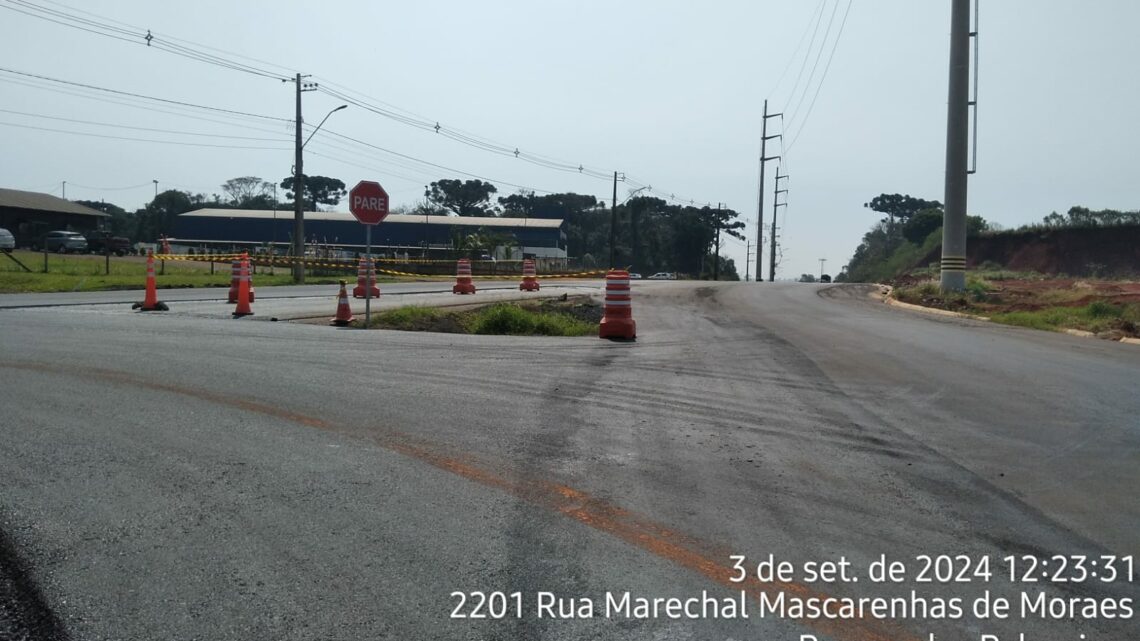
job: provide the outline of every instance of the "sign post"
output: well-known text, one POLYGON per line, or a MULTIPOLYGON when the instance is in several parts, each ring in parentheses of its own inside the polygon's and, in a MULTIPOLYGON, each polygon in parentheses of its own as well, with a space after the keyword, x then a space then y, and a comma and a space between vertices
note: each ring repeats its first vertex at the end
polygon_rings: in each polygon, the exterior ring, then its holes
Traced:
MULTIPOLYGON (((385 190, 375 181, 361 181, 349 192, 350 211, 358 221, 366 226, 366 247, 365 260, 370 272, 374 274, 376 270, 372 267, 371 244, 371 233, 372 227, 382 222, 387 216, 389 212, 389 197, 385 190)), ((370 305, 372 282, 365 282, 365 327, 370 326, 370 305)))

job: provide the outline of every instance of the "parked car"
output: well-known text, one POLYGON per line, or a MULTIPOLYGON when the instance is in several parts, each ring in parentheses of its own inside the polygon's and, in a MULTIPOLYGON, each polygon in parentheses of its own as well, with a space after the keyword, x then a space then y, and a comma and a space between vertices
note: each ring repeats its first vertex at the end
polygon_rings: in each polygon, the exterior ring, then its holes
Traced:
POLYGON ((9 230, 0 227, 0 251, 6 251, 4 252, 12 251, 15 247, 15 239, 13 235, 9 230))
POLYGON ((133 253, 132 244, 128 238, 111 236, 104 233, 96 232, 91 234, 87 238, 88 250, 97 254, 112 253, 118 256, 123 256, 129 253, 133 253))
MULTIPOLYGON (((44 237, 42 246, 45 251, 52 251, 62 253, 85 252, 88 246, 87 241, 83 235, 77 232, 63 231, 51 231, 44 237)), ((40 249, 36 245, 32 249, 40 249)))
POLYGON ((676 278, 675 273, 667 272, 658 272, 648 277, 648 279, 653 280, 675 280, 676 278))
POLYGON ((832 278, 830 275, 826 274, 822 274, 819 280, 820 283, 830 283, 832 282, 832 278))
POLYGON ((629 274, 629 278, 635 280, 641 279, 643 278, 641 274, 632 272, 629 274))

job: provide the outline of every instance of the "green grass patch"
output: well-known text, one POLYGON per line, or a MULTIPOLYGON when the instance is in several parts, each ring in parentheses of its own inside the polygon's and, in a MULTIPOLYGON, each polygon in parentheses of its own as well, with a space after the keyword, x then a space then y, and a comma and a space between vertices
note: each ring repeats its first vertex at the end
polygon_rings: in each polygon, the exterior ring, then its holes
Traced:
POLYGON ((597 320, 587 320, 581 316, 590 316, 581 309, 586 305, 578 301, 538 301, 527 303, 500 302, 473 310, 450 310, 446 308, 407 306, 381 312, 373 317, 371 328, 494 335, 584 336, 597 334, 597 320))
POLYGON ((597 325, 587 323, 567 314, 554 311, 538 311, 524 308, 518 305, 509 303, 499 303, 477 310, 470 325, 472 333, 481 334, 564 336, 580 336, 596 333, 597 325))
POLYGON ((1030 311, 1017 311, 994 314, 990 317, 994 322, 1051 331, 1062 331, 1066 329, 1075 329, 1097 333, 1117 331, 1125 335, 1134 335, 1140 325, 1140 305, 1134 303, 1118 305, 1105 301, 1095 301, 1085 306, 1053 307, 1030 311))
MULTIPOLYGON (((43 252, 16 251, 12 254, 33 272, 26 272, 10 259, 0 256, 0 293, 30 293, 144 289, 146 274, 146 258, 136 256, 110 257, 109 264, 104 256, 94 255, 47 254, 46 272, 43 252)), ((216 287, 229 287, 231 263, 215 262, 213 275, 208 262, 186 261, 156 261, 156 283, 159 288, 216 287)), ((271 270, 267 267, 258 267, 253 277, 255 287, 293 284, 288 266, 278 266, 271 270)), ((354 269, 352 274, 311 274, 306 277, 306 284, 334 284, 341 279, 353 280, 356 274, 354 269)))

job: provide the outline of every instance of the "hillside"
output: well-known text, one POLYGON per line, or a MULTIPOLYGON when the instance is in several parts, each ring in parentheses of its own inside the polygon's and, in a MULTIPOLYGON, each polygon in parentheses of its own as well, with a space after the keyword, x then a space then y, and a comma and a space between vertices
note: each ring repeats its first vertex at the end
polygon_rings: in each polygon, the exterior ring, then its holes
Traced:
MULTIPOLYGON (((968 268, 997 267, 1015 271, 1087 277, 1105 277, 1116 278, 1140 275, 1140 225, 1122 225, 1107 227, 1036 229, 989 233, 970 237, 967 244, 968 268)), ((941 247, 937 245, 912 267, 917 268, 939 263, 941 256, 941 247)))

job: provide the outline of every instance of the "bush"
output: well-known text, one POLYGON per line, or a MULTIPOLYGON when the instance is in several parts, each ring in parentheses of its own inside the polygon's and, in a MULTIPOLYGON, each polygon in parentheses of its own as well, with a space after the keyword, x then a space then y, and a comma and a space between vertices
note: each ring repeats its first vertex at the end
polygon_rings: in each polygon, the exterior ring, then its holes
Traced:
POLYGON ((1094 301, 1087 306, 1086 313, 1091 319, 1120 318, 1124 313, 1124 309, 1114 305, 1105 301, 1094 301))
POLYGON ((509 303, 498 303, 478 311, 471 324, 471 331, 477 334, 514 335, 578 336, 587 335, 596 331, 596 326, 585 322, 566 314, 554 312, 533 312, 509 303))

